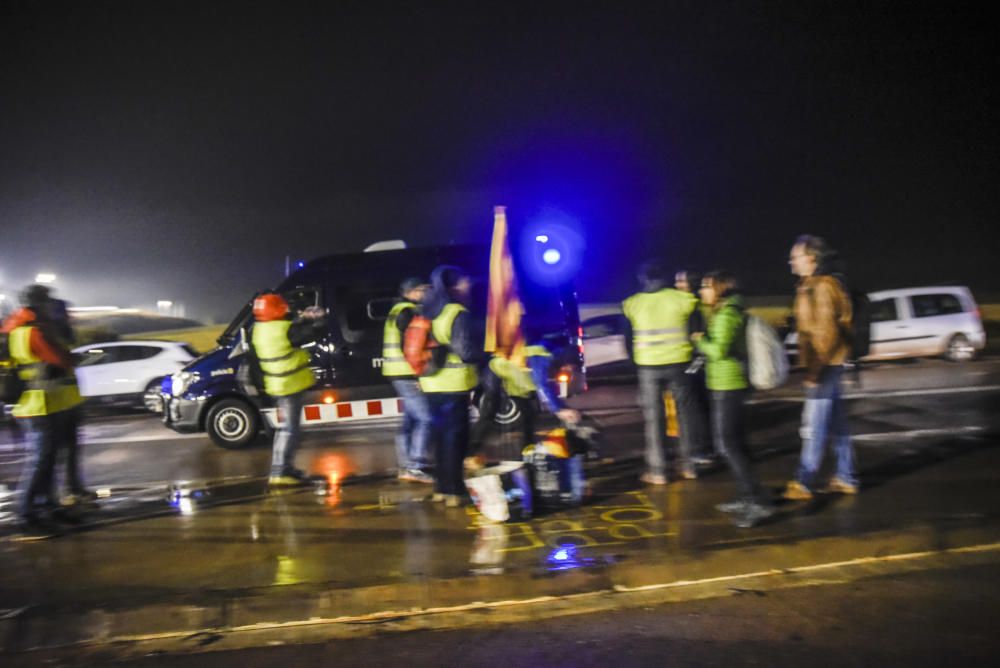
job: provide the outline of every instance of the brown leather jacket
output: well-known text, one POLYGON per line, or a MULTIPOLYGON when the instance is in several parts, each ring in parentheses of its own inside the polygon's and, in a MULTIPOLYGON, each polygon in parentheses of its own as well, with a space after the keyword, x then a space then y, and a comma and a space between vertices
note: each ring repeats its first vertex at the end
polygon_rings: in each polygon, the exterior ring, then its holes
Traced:
POLYGON ((824 366, 842 365, 848 358, 850 351, 849 335, 851 330, 852 314, 850 299, 838 281, 830 276, 822 275, 808 277, 801 280, 798 286, 794 304, 794 314, 796 319, 800 360, 806 370, 806 380, 816 382, 824 366))

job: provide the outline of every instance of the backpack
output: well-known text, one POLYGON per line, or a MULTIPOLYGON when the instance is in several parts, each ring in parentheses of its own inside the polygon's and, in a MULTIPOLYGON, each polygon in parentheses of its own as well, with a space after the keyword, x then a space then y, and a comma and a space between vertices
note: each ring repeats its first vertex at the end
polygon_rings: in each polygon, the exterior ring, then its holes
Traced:
POLYGON ((18 372, 18 366, 11 356, 9 349, 9 333, 0 333, 0 404, 14 404, 18 402, 26 387, 18 372))
POLYGON ((773 327, 759 317, 747 314, 745 335, 749 381, 754 388, 761 390, 773 389, 783 384, 788 379, 789 365, 784 346, 773 327))
POLYGON ((444 364, 439 353, 447 351, 433 338, 432 327, 432 321, 426 317, 418 314, 412 318, 404 334, 403 347, 403 357, 418 376, 430 376, 436 374, 444 364))
POLYGON ((855 362, 869 354, 870 350, 871 328, 871 303, 866 292, 854 289, 849 289, 842 280, 841 285, 849 297, 852 308, 852 316, 851 329, 847 334, 851 348, 850 360, 855 362))

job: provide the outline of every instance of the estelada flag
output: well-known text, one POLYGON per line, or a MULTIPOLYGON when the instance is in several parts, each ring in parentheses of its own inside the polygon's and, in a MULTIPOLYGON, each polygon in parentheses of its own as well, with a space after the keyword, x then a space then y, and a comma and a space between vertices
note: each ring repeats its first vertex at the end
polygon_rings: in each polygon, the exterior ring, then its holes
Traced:
POLYGON ((494 209, 494 225, 490 257, 489 285, 484 350, 507 358, 516 360, 523 357, 524 338, 521 328, 521 322, 524 311, 523 305, 519 297, 516 278, 508 240, 508 230, 505 207, 497 205, 494 209))

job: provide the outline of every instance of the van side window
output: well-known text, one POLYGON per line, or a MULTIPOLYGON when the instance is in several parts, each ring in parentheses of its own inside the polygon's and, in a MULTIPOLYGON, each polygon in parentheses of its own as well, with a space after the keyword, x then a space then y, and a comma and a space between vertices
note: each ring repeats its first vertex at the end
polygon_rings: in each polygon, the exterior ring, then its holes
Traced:
POLYGON ((951 294, 932 294, 930 295, 915 295, 911 297, 911 301, 914 317, 920 318, 954 314, 964 312, 960 302, 956 296, 951 294))
POLYGON ((887 299, 871 302, 870 308, 871 322, 884 322, 898 320, 896 301, 895 297, 887 299))

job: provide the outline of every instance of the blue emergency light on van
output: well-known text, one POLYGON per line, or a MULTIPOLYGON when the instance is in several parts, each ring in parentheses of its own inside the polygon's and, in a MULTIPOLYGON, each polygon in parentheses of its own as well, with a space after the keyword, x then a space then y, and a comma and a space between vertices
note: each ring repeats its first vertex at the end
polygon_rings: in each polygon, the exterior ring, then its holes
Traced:
MULTIPOLYGON (((387 250, 321 257, 304 264, 274 289, 288 300, 293 313, 314 305, 328 309, 328 326, 321 339, 307 346, 318 383, 307 395, 302 424, 305 428, 328 426, 350 421, 390 418, 401 414, 399 401, 382 373, 382 336, 385 317, 398 298, 399 283, 408 276, 428 276, 438 264, 461 266, 474 280, 471 310, 477 322, 484 322, 490 249, 476 246, 453 246, 406 249, 388 244, 387 250)), ((179 432, 206 432, 216 444, 228 448, 242 448, 252 442, 256 435, 277 425, 278 416, 270 400, 237 382, 237 374, 249 342, 253 321, 250 298, 218 339, 218 347, 192 362, 163 382, 164 424, 179 432)), ((549 267, 542 258, 546 249, 531 248, 531 252, 521 253, 512 248, 522 298, 534 332, 554 356, 553 373, 570 379, 561 385, 571 394, 585 390, 586 384, 581 346, 577 297, 569 273, 562 267, 570 265, 566 243, 554 227, 547 248, 557 249, 561 258, 541 278, 528 267, 537 255, 538 263, 549 267)), ((501 409, 497 418, 507 424, 519 417, 501 409)), ((527 241, 540 247, 533 234, 527 241)))

